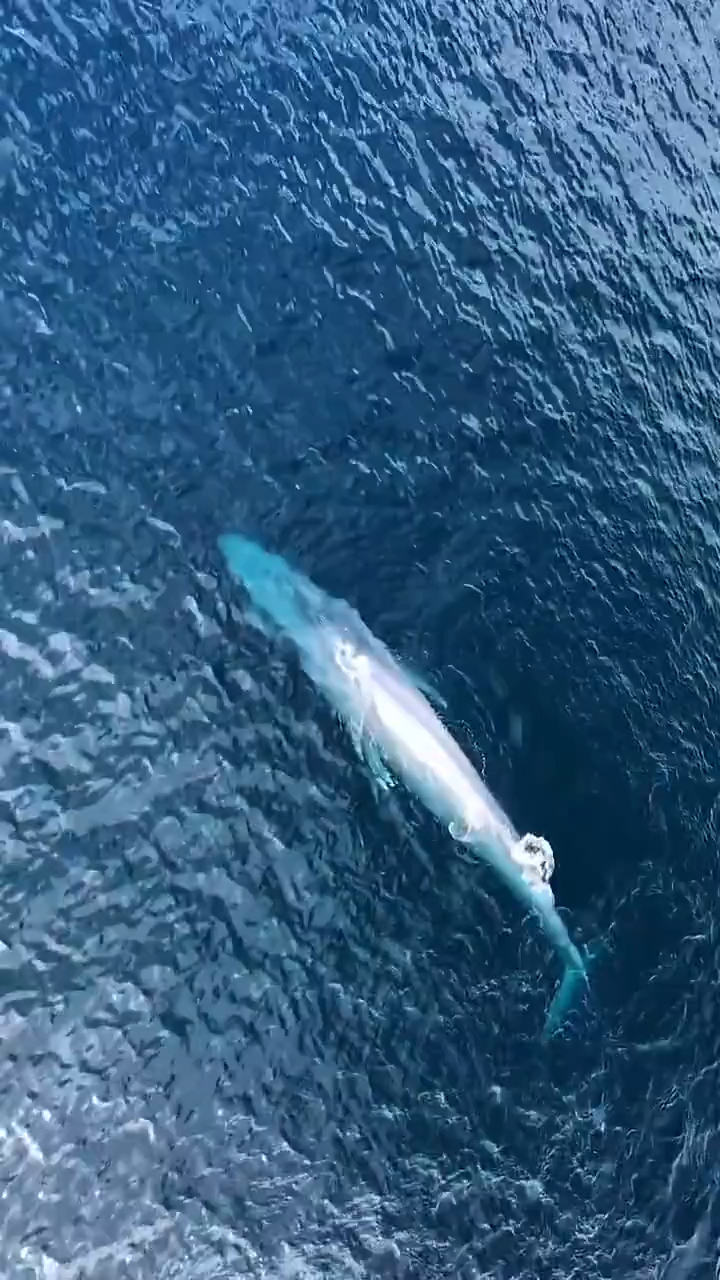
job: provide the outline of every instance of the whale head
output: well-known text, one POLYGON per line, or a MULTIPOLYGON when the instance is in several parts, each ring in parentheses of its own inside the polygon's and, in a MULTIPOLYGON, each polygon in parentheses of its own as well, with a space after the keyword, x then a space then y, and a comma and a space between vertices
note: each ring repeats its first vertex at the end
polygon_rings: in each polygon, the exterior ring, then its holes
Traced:
POLYGON ((311 628, 318 626, 322 620, 323 596, 310 581, 295 572, 283 558, 266 550, 255 542, 239 534, 229 533, 218 537, 218 547, 231 574, 242 584, 259 614, 297 641, 311 628))

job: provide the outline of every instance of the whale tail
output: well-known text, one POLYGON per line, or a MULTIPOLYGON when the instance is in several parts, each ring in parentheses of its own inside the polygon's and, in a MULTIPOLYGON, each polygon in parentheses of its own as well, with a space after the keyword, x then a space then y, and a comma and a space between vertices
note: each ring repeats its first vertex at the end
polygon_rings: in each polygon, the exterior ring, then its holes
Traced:
POLYGON ((584 964, 577 965, 572 963, 567 965, 566 969, 548 1009, 541 1039, 546 1042, 555 1034, 572 1010, 579 1002, 584 991, 589 990, 589 978, 584 964))
POLYGON ((584 993, 589 992, 590 988, 589 971, 601 953, 607 951, 607 943, 597 939, 593 944, 583 948, 581 953, 577 951, 575 959, 569 958, 562 978, 548 1009, 541 1039, 545 1042, 549 1041, 559 1029, 573 1009, 578 1006, 584 993))

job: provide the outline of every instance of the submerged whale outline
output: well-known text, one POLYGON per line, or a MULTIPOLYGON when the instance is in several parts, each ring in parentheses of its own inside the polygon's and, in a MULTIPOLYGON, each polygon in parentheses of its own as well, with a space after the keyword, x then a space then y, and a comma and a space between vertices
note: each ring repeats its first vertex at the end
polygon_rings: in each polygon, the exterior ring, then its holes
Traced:
POLYGON ((549 843, 529 833, 522 838, 428 700, 439 700, 428 684, 403 668, 387 647, 371 632, 355 609, 343 600, 330 596, 278 555, 238 533, 221 534, 217 543, 231 575, 244 586, 256 611, 249 619, 269 635, 273 626, 294 643, 305 672, 322 691, 348 728, 355 748, 382 788, 390 787, 395 773, 449 831, 452 836, 490 864, 521 904, 535 915, 564 965, 564 973, 547 1012, 542 1038, 553 1036, 588 983, 586 963, 556 909, 550 882, 555 863, 549 843))

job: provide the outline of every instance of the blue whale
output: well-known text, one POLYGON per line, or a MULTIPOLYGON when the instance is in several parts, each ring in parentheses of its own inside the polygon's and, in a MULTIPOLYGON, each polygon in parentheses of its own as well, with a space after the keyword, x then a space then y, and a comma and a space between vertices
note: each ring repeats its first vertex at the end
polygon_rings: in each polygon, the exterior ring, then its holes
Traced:
POLYGON ((550 882, 554 866, 553 852, 545 839, 529 834, 521 837, 443 723, 426 695, 428 687, 404 669, 348 603, 328 595, 279 556, 237 533, 227 533, 217 540, 230 574, 242 584, 252 601, 253 621, 268 634, 275 632, 293 641, 307 676, 320 688, 349 729, 354 746, 382 787, 390 787, 397 775, 459 842, 490 864, 523 907, 534 914, 563 964, 563 976, 546 1015, 544 1039, 554 1034, 588 984, 586 964, 557 911, 550 882))

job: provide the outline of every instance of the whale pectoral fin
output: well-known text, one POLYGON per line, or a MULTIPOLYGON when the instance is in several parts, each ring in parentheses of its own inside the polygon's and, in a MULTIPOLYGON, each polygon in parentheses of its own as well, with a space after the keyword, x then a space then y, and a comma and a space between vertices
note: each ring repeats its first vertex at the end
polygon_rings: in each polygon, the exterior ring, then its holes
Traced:
POLYGON ((392 789, 395 785, 395 780, 383 761, 379 748, 374 742, 366 740, 365 745, 365 759, 377 785, 385 791, 392 789))
POLYGON ((380 751, 376 743, 363 733, 362 724, 355 721, 350 727, 350 731, 353 744, 358 755, 372 773, 374 780, 381 789, 385 791, 390 790, 395 784, 395 780, 383 762, 380 751))
POLYGON ((361 723, 353 720, 349 722, 348 727, 353 746, 357 754, 361 760, 365 761, 365 755, 361 723))
POLYGON ((447 701, 427 678, 419 673, 414 668, 409 668, 408 672, 416 687, 433 703, 445 712, 449 709, 447 701))

